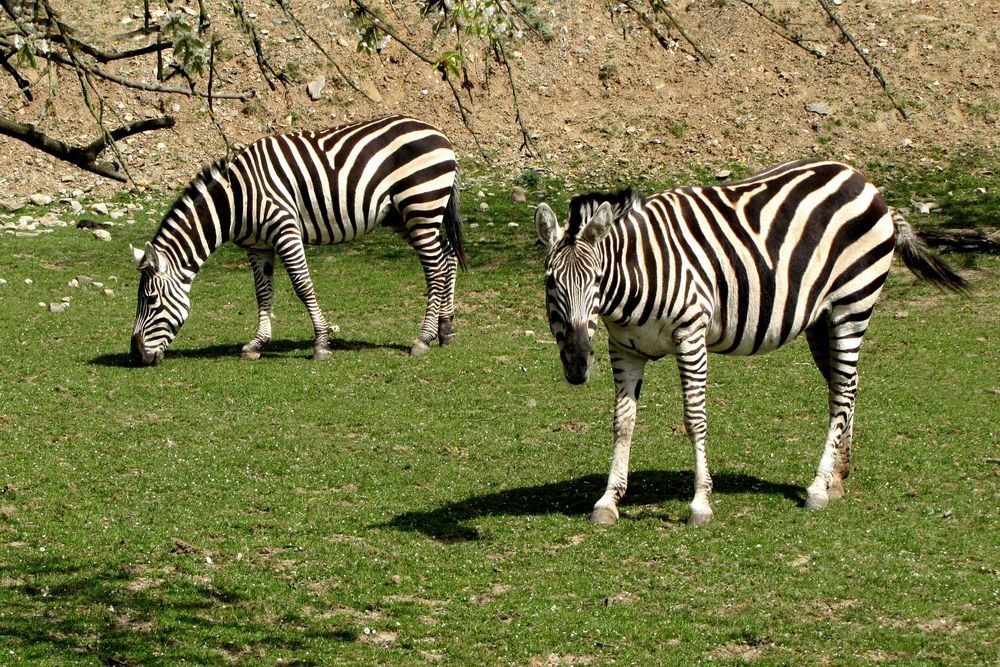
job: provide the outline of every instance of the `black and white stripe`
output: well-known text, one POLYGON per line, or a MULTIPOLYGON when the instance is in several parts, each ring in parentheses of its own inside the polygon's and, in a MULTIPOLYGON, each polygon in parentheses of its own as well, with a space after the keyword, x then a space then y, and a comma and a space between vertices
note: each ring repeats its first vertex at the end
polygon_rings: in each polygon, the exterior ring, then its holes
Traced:
POLYGON ((546 264, 546 299, 550 326, 559 346, 567 381, 579 384, 587 379, 593 356, 591 338, 600 317, 606 325, 616 390, 612 465, 607 489, 591 514, 594 522, 613 523, 618 517, 617 503, 626 490, 629 452, 645 362, 670 354, 676 355, 684 397, 685 422, 694 450, 695 496, 691 506, 691 523, 710 521, 711 478, 707 469, 705 392, 709 352, 749 355, 773 350, 805 331, 812 355, 829 388, 829 429, 815 478, 808 489, 807 506, 818 508, 843 494, 843 480, 848 476, 859 349, 876 301, 888 273, 894 248, 912 272, 942 287, 962 292, 968 284, 920 244, 903 218, 890 211, 877 189, 852 168, 834 161, 808 160, 781 165, 746 179, 712 187, 687 186, 642 199, 627 190, 613 195, 585 195, 571 199, 568 225, 563 229, 548 206, 541 204, 534 217, 540 238, 549 248, 546 264))
POLYGON ((157 364, 190 312, 189 292, 192 279, 213 251, 229 240, 246 249, 254 278, 259 321, 255 337, 241 350, 243 359, 256 359, 271 338, 274 260, 281 258, 297 295, 307 307, 315 330, 314 359, 329 357, 329 327, 317 303, 303 244, 332 244, 355 240, 380 224, 393 229, 417 251, 428 286, 428 306, 411 354, 425 353, 436 336, 442 345, 451 341, 457 264, 465 266, 458 202, 457 165, 452 145, 441 132, 420 120, 397 114, 314 132, 308 131, 274 135, 253 142, 228 162, 213 163, 196 176, 167 214, 154 238, 142 249, 132 249, 141 273, 135 326, 132 338, 132 360, 138 364, 157 364))

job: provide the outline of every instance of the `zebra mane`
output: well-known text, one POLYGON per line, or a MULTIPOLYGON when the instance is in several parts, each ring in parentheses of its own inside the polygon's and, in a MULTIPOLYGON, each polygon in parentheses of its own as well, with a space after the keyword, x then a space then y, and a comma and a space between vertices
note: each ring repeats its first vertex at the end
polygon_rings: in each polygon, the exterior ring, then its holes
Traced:
POLYGON ((569 202, 569 222, 566 233, 567 240, 571 243, 575 241, 583 227, 592 216, 599 206, 606 202, 611 204, 613 211, 613 217, 616 222, 627 215, 641 200, 640 196, 630 187, 614 193, 593 193, 574 196, 569 202))
POLYGON ((208 184, 214 181, 224 179, 232 159, 221 157, 207 164, 188 182, 183 191, 177 198, 168 210, 168 212, 176 208, 180 202, 189 197, 193 199, 197 196, 199 184, 208 184))

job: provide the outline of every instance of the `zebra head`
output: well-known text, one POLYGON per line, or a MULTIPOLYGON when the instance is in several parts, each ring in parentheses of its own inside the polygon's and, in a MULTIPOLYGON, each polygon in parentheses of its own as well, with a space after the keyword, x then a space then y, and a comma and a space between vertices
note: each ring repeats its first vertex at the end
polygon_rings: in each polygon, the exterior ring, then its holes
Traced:
POLYGON ((172 269, 165 255, 155 249, 150 242, 142 249, 130 247, 140 275, 135 324, 131 340, 131 360, 134 365, 157 365, 162 361, 165 350, 174 338, 190 312, 190 302, 189 295, 190 281, 185 279, 172 269))
POLYGON ((553 211, 543 202, 535 211, 535 225, 540 240, 548 249, 545 267, 546 308, 551 331, 558 344, 566 380, 572 384, 581 384, 587 381, 594 357, 592 338, 597 327, 600 301, 600 285, 602 278, 602 265, 599 245, 607 237, 615 218, 615 212, 610 202, 581 202, 576 197, 571 203, 570 221, 565 229, 560 226, 553 211))

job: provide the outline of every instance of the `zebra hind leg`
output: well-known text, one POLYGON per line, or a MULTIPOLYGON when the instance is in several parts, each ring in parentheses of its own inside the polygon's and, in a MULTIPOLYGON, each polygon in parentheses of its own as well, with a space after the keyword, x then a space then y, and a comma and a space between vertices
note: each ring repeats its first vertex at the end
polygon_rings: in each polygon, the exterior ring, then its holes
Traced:
POLYGON ((807 337, 814 359, 827 381, 829 389, 829 425, 823 452, 813 481, 807 490, 806 508, 817 509, 825 507, 830 499, 839 499, 845 495, 844 481, 850 473, 850 457, 855 399, 857 388, 857 364, 860 345, 867 323, 866 319, 860 322, 849 322, 839 327, 823 321, 807 330, 807 337))
POLYGON ((445 285, 440 306, 438 320, 438 341, 441 346, 446 346, 453 342, 455 336, 454 331, 454 297, 457 272, 457 258, 452 254, 446 258, 447 270, 444 280, 445 285))

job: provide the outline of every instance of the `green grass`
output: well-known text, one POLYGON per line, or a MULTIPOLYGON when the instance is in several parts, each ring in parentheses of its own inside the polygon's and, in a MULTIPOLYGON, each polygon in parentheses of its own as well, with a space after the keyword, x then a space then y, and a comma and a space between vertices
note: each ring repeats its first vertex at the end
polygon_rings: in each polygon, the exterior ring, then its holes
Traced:
MULTIPOLYGON (((803 341, 758 359, 712 357, 709 454, 716 485, 714 524, 698 530, 684 525, 693 485, 674 365, 669 359, 649 366, 633 451, 631 483, 619 524, 607 530, 586 523, 607 475, 613 390, 608 361, 600 356, 589 385, 567 386, 542 314, 541 248, 535 245, 530 205, 507 201, 509 186, 470 178, 465 199, 470 270, 459 277, 456 343, 414 360, 405 355, 423 310, 423 282, 415 254, 385 230, 348 246, 309 250, 321 304, 342 330, 330 362, 311 363, 311 328, 283 273, 279 276, 275 346, 255 363, 237 358, 255 323, 252 283, 242 254, 228 246, 211 258, 193 285, 193 313, 159 368, 127 367, 136 278, 128 248, 152 236, 152 222, 115 227, 109 244, 69 227, 40 238, 0 238, 0 433, 0 664, 542 665, 547 664, 983 664, 997 661, 1000 583, 998 540, 1000 375, 1000 258, 983 255, 969 276, 978 291, 969 301, 940 294, 903 271, 894 271, 865 342, 856 428, 855 465, 847 497, 819 513, 801 507, 825 431, 826 396, 803 341), (114 295, 66 284, 81 273, 114 288, 114 295), (72 297, 66 312, 52 313, 38 305, 72 297), (488 193, 489 212, 478 211, 478 188, 488 193)), ((566 205, 555 181, 531 183, 551 191, 557 211, 566 205)))

